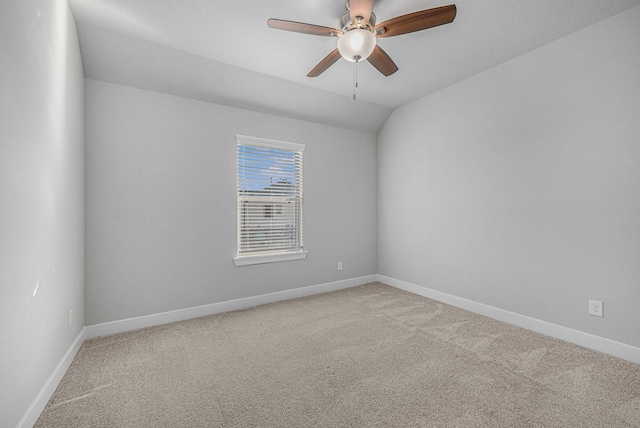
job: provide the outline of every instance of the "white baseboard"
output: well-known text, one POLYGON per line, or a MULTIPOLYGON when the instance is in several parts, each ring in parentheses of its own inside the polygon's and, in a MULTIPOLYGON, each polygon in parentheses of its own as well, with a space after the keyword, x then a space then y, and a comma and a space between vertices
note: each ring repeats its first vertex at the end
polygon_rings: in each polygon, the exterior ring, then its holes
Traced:
POLYGON ((377 274, 377 280, 388 285, 460 308, 539 333, 606 354, 640 364, 640 348, 555 324, 505 310, 414 284, 377 274))
POLYGON ((137 329, 165 324, 214 314, 244 309, 255 306, 285 300, 313 295, 352 287, 376 281, 376 274, 288 290, 272 293, 194 307, 116 321, 86 326, 86 338, 88 339, 120 333, 137 329))
POLYGON ((27 410, 22 418, 19 422, 16 428, 30 428, 34 426, 43 410, 59 384, 81 347, 85 339, 85 328, 83 328, 45 383, 32 403, 27 410))

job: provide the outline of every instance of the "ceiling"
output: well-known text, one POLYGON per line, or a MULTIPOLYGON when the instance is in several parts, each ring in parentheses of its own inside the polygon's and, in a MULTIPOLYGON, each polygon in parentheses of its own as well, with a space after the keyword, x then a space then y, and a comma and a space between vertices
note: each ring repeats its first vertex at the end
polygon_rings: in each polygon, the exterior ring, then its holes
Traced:
MULTIPOLYGON (((357 101, 352 101, 354 64, 341 59, 319 77, 309 78, 305 75, 336 46, 336 38, 315 36, 271 29, 265 24, 270 17, 336 28, 339 16, 347 9, 343 0, 69 0, 77 25, 86 77, 129 86, 373 133, 377 133, 393 109, 474 75, 592 24, 640 4, 640 0, 455 0, 458 12, 453 23, 410 34, 378 40, 379 45, 389 54, 400 70, 386 78, 365 61, 358 65, 357 101)), ((449 0, 377 0, 373 8, 379 22, 410 12, 450 4, 449 0)))

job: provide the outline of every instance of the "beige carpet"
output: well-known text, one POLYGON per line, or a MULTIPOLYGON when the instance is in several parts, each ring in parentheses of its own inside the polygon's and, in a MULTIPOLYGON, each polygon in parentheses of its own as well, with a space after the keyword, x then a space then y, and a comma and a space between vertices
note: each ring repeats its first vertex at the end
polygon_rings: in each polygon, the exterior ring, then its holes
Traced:
POLYGON ((537 334, 374 282, 355 288, 86 341, 38 421, 37 427, 543 427, 640 427, 640 366, 537 334))

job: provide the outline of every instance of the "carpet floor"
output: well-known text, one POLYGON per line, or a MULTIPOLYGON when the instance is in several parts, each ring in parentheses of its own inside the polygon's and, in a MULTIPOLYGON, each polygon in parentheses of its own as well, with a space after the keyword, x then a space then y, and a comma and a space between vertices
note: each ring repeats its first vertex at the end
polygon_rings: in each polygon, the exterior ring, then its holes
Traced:
POLYGON ((640 427, 640 365, 598 353, 378 283, 373 283, 349 289, 189 320, 86 341, 37 422, 36 427, 502 427, 640 427))

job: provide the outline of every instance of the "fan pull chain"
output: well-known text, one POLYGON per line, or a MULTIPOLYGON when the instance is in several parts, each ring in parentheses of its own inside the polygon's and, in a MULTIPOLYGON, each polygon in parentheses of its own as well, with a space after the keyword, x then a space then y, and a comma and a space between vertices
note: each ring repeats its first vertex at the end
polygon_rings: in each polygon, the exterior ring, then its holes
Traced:
POLYGON ((355 61, 354 64, 354 78, 353 97, 354 102, 356 99, 356 90, 358 87, 358 78, 357 69, 358 61, 355 61))

